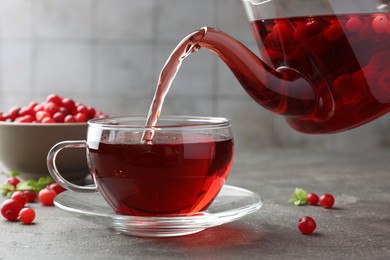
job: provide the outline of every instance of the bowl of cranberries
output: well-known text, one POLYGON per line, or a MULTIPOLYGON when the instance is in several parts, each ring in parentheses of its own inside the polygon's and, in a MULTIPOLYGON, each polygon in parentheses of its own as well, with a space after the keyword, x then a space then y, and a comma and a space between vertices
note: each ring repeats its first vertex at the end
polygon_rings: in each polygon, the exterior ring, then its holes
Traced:
MULTIPOLYGON (((73 99, 51 94, 42 103, 32 102, 25 106, 17 106, 12 108, 6 112, 0 112, 0 161, 2 165, 10 170, 17 171, 22 179, 37 179, 43 176, 49 175, 46 162, 47 155, 52 146, 60 141, 69 140, 85 140, 87 132, 87 121, 94 118, 106 117, 105 114, 93 107, 78 103, 73 99)), ((81 183, 89 173, 85 155, 85 150, 81 149, 67 149, 58 154, 57 165, 60 171, 64 174, 66 179, 75 183, 81 183)))

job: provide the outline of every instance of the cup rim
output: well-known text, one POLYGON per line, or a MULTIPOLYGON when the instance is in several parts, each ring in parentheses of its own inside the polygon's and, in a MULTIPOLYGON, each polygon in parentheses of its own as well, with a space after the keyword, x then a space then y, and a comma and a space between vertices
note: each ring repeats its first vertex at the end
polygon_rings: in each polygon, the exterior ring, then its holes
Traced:
POLYGON ((156 130, 156 129, 193 128, 217 128, 230 127, 231 123, 229 119, 222 117, 211 117, 189 116, 163 116, 159 117, 157 126, 151 127, 146 126, 146 117, 142 116, 115 116, 111 117, 95 119, 88 120, 88 126, 90 127, 102 129, 140 129, 144 130, 151 129, 156 130))

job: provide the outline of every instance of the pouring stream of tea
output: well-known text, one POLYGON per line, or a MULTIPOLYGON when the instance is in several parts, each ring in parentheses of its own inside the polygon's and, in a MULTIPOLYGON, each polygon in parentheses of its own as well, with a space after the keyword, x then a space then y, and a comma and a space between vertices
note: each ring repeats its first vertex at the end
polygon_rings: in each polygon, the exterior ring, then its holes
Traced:
MULTIPOLYGON (((155 94, 148 113, 146 124, 146 128, 152 128, 156 126, 161 112, 164 100, 181 65, 185 58, 192 53, 198 51, 200 47, 195 40, 191 37, 187 37, 181 41, 170 55, 161 72, 159 78, 155 94)), ((146 130, 143 134, 141 142, 152 143, 154 132, 153 130, 146 130)), ((199 30, 198 32, 202 34, 206 34, 206 28, 199 30)))
MULTIPOLYGON (((242 85, 247 87, 247 92, 259 103, 273 111, 280 114, 289 113, 294 110, 287 111, 285 105, 281 105, 286 99, 281 88, 287 87, 283 79, 297 72, 287 70, 281 71, 270 72, 268 68, 265 68, 261 60, 240 42, 218 30, 208 27, 204 27, 184 38, 177 46, 169 57, 160 74, 156 90, 148 115, 146 125, 147 130, 144 131, 141 142, 152 143, 154 133, 153 129, 157 124, 165 97, 168 92, 173 80, 185 58, 192 53, 204 48, 212 52, 222 59, 235 75, 242 85), (264 71, 258 71, 258 67, 263 67, 264 71), (265 75, 267 70, 267 78, 265 75)), ((292 83, 298 85, 301 92, 309 98, 304 109, 295 109, 294 114, 296 116, 301 116, 305 115, 312 110, 314 104, 311 99, 313 91, 311 85, 303 80, 297 80, 292 83)), ((291 99, 290 104, 295 102, 291 99)))

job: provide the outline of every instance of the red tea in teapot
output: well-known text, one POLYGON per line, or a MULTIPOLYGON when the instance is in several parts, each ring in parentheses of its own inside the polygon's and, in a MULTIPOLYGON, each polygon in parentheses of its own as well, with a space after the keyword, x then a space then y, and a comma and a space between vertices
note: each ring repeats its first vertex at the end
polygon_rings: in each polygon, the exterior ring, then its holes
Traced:
MULTIPOLYGON (((248 94, 260 105, 275 113, 285 116, 291 127, 300 132, 314 134, 336 133, 363 125, 389 112, 390 107, 390 17, 388 13, 371 14, 360 14, 311 16, 251 21, 255 37, 258 43, 262 59, 260 59, 240 42, 218 30, 208 27, 201 28, 183 39, 170 56, 160 75, 156 92, 148 115, 147 126, 155 126, 160 114, 164 98, 182 62, 187 56, 201 48, 206 48, 220 57, 231 70, 248 94)), ((147 134, 143 140, 151 139, 147 134)))
POLYGON ((376 14, 357 14, 303 17, 268 20, 259 20, 252 23, 252 27, 259 46, 262 58, 266 63, 275 68, 283 66, 295 69, 308 78, 312 83, 317 92, 326 91, 331 93, 331 97, 327 102, 332 103, 333 109, 332 115, 325 121, 310 116, 302 118, 286 118, 291 126, 299 131, 307 133, 319 133, 334 132, 349 129, 380 116, 389 111, 390 103, 390 15, 383 13, 376 14))
POLYGON ((178 136, 178 142, 170 143, 161 143, 157 134, 153 139, 153 143, 140 143, 141 135, 134 138, 128 138, 136 141, 132 143, 113 143, 101 142, 97 145, 92 145, 98 149, 89 148, 89 158, 99 185, 99 190, 108 200, 117 213, 131 215, 153 216, 199 212, 207 208, 219 192, 229 172, 232 163, 233 153, 233 139, 217 141, 211 136, 178 136))

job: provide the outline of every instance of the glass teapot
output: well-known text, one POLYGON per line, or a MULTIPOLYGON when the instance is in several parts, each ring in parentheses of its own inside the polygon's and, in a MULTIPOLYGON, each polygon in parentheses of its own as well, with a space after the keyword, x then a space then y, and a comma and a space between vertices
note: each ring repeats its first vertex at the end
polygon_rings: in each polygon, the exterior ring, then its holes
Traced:
POLYGON ((390 0, 242 0, 260 51, 260 59, 238 41, 218 30, 209 27, 205 27, 187 36, 175 50, 182 48, 182 57, 201 48, 206 48, 218 55, 232 71, 248 94, 260 105, 278 114, 284 115, 290 126, 300 132, 316 134, 341 132, 359 126, 390 112, 390 0))

